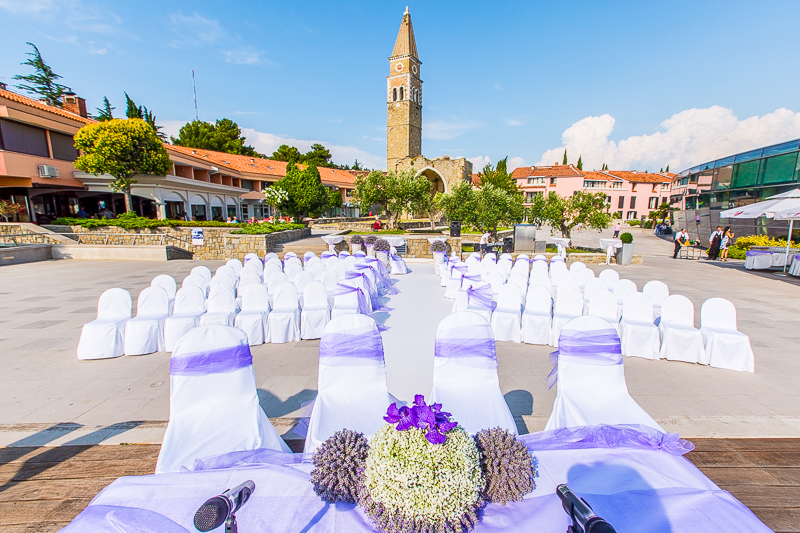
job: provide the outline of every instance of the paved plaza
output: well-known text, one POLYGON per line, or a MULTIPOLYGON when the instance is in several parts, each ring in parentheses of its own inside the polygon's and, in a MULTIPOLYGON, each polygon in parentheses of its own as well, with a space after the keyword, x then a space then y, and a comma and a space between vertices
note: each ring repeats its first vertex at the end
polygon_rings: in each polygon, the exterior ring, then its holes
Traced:
MULTIPOLYGON (((130 289, 134 300, 156 274, 170 274, 180 283, 194 265, 205 264, 214 270, 221 262, 176 261, 157 262, 70 261, 66 260, 0 267, 0 406, 0 446, 76 444, 160 443, 169 417, 169 353, 80 362, 75 352, 82 325, 95 317, 98 296, 109 287, 130 289)), ((682 294, 694 301, 698 327, 700 306, 707 297, 721 296, 732 300, 738 309, 739 329, 750 336, 756 359, 756 373, 750 374, 677 362, 623 358, 630 394, 666 429, 688 437, 800 437, 800 364, 796 348, 800 341, 796 303, 800 297, 800 285, 793 279, 744 271, 741 261, 722 263, 671 259, 672 243, 653 236, 648 230, 633 230, 637 252, 645 255, 644 264, 616 268, 640 287, 654 278, 667 282, 672 293, 682 294)), ((410 275, 397 277, 400 294, 390 297, 387 310, 375 316, 389 328, 383 333, 390 393, 405 401, 417 393, 429 394, 432 383, 434 334, 439 321, 451 312, 452 300, 446 300, 430 263, 409 261, 410 275)), ((279 345, 267 344, 252 348, 261 404, 282 435, 298 438, 293 430, 298 418, 306 414, 316 392, 318 340, 279 345)), ((545 387, 551 347, 497 342, 500 383, 521 432, 541 431, 550 413, 556 390, 545 387)), ((598 233, 585 231, 573 236, 575 244, 597 246, 598 233)), ((597 272, 605 266, 590 265, 597 272)))

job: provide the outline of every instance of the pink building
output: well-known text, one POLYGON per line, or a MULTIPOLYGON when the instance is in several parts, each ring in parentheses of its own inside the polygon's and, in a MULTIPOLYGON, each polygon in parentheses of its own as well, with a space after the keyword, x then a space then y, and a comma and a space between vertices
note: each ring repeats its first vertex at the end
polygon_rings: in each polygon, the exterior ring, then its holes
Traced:
POLYGON ((535 195, 555 192, 561 196, 572 196, 576 191, 599 192, 606 195, 609 213, 621 213, 621 219, 629 220, 645 218, 663 202, 669 202, 671 184, 675 175, 663 173, 651 173, 635 171, 582 171, 571 165, 553 165, 553 166, 519 167, 513 171, 512 178, 516 180, 517 186, 525 195, 525 205, 530 207, 535 195))

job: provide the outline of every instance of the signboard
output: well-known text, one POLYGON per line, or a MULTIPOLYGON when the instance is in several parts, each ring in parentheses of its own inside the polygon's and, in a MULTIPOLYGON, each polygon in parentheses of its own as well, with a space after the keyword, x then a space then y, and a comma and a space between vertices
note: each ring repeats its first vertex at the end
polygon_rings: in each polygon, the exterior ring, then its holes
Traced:
POLYGON ((204 242, 203 229, 199 228, 191 228, 191 240, 193 245, 199 246, 203 246, 204 242))

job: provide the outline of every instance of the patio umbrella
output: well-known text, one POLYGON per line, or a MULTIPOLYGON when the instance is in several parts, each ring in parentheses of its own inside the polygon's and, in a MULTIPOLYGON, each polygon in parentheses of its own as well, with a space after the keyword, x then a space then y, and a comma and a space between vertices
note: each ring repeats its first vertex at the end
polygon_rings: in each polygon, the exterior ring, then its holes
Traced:
POLYGON ((800 219, 800 189, 795 189, 780 194, 769 197, 764 201, 720 212, 720 218, 749 219, 762 217, 772 218, 776 220, 789 220, 789 230, 785 254, 784 273, 788 259, 794 220, 800 219), (785 212, 788 216, 778 216, 784 214, 785 212))

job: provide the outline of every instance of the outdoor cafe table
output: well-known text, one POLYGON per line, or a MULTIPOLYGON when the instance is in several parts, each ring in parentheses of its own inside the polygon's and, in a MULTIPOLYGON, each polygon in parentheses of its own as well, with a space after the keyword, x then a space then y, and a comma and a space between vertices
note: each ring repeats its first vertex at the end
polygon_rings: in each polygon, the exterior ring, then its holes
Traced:
POLYGON ((325 235, 320 237, 328 244, 330 253, 336 253, 335 249, 335 245, 343 241, 343 237, 340 235, 325 235))
POLYGON ((606 264, 610 264, 611 256, 615 254, 615 250, 622 247, 622 242, 620 239, 610 238, 603 238, 599 240, 599 242, 601 247, 606 249, 606 264))
POLYGON ((570 238, 552 238, 552 240, 557 246, 558 250, 558 254, 563 257, 566 257, 566 248, 570 243, 570 238))
MULTIPOLYGON (((755 515, 728 492, 720 489, 680 454, 689 450, 673 435, 668 435, 640 426, 599 426, 553 430, 518 437, 534 454, 538 471, 535 489, 520 502, 487 505, 474 532, 511 531, 535 531, 543 533, 564 533, 569 522, 555 491, 558 484, 567 483, 573 491, 590 503, 596 513, 610 522, 619 532, 678 533, 742 532, 755 533, 771 531, 755 515)), ((63 531, 69 533, 88 531, 98 532, 139 531, 170 533, 195 531, 192 516, 206 500, 246 480, 254 481, 256 488, 251 498, 236 514, 240 532, 351 532, 374 531, 372 524, 361 508, 351 504, 326 504, 314 493, 309 474, 312 467, 309 456, 261 450, 248 452, 237 452, 196 462, 194 470, 177 473, 119 478, 97 495, 86 509, 63 531)))

